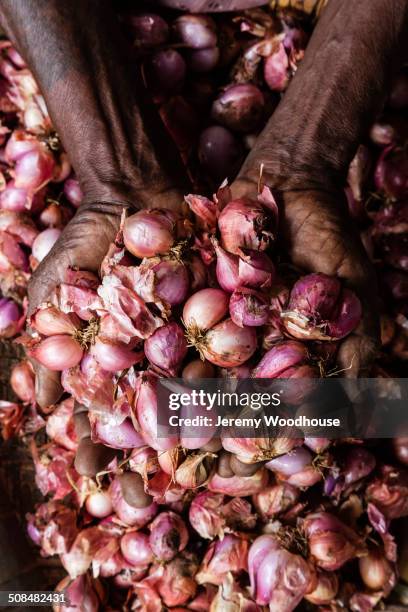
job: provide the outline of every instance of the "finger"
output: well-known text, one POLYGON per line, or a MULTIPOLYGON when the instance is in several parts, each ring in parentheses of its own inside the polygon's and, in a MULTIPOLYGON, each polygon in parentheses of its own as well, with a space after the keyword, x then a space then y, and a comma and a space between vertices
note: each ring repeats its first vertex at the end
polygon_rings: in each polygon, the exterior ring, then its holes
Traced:
POLYGON ((60 281, 59 278, 59 269, 53 270, 53 267, 48 264, 47 263, 49 255, 46 257, 37 269, 30 280, 28 287, 28 317, 29 319, 32 315, 41 304, 49 300, 53 292, 60 281))
POLYGON ((84 476, 93 477, 106 468, 118 452, 116 450, 98 443, 93 443, 89 437, 85 437, 80 440, 76 453, 74 465, 76 470, 79 474, 84 476))
POLYGON ((64 390, 61 384, 61 379, 60 372, 55 371, 51 371, 34 359, 30 359, 35 372, 35 390, 36 400, 39 406, 45 411, 50 406, 56 404, 62 396, 64 390))

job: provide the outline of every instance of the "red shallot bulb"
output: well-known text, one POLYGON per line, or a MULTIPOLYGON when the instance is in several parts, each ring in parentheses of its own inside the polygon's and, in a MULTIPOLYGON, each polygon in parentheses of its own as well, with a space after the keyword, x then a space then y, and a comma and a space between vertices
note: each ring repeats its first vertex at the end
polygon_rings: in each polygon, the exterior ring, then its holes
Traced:
POLYGON ((248 563, 248 542, 244 539, 232 534, 226 534, 222 539, 213 541, 209 546, 205 554, 201 565, 199 571, 196 575, 196 579, 199 584, 203 584, 208 583, 217 585, 221 584, 228 573, 238 573, 242 571, 247 571, 248 563))
POLYGON ((146 567, 155 560, 149 542, 149 537, 147 534, 137 531, 131 530, 124 534, 121 539, 120 544, 121 551, 124 558, 127 562, 133 566, 140 567, 146 567))
POLYGON ((238 366, 246 362, 254 353, 257 347, 257 341, 256 332, 253 327, 239 327, 230 319, 226 319, 209 330, 202 341, 198 340, 195 344, 203 357, 215 365, 222 367, 233 367, 238 366))
POLYGON ((96 491, 90 494, 86 499, 85 506, 86 510, 94 517, 99 518, 104 518, 108 516, 113 512, 113 508, 112 504, 111 497, 108 491, 96 491))
POLYGON ((232 85, 226 88, 214 102, 212 108, 212 118, 219 123, 234 131, 245 132, 250 132, 258 128, 263 118, 265 102, 263 94, 258 87, 250 83, 232 85))
POLYGON ((83 198, 83 194, 79 183, 76 179, 71 177, 66 180, 64 184, 64 194, 67 199, 75 208, 79 207, 81 203, 83 198))
POLYGON ((176 260, 165 260, 155 265, 153 269, 155 276, 155 294, 161 299, 166 302, 171 306, 174 306, 183 303, 186 299, 189 289, 189 276, 186 266, 182 263, 176 260))
POLYGON ((266 467, 276 473, 280 479, 284 480, 290 484, 300 487, 308 487, 313 485, 322 479, 322 474, 313 464, 313 456, 305 447, 296 447, 288 453, 275 458, 266 463, 266 467))
POLYGON ((101 608, 101 603, 104 598, 104 591, 102 585, 98 580, 91 578, 89 574, 85 573, 73 579, 68 576, 61 580, 55 589, 56 593, 64 592, 67 604, 53 604, 53 612, 77 612, 79 609, 87 612, 98 612, 101 608))
POLYGON ((127 218, 124 225, 123 232, 123 237, 126 248, 134 255, 139 258, 150 257, 161 254, 167 253, 174 243, 174 232, 175 222, 174 218, 169 211, 153 210, 142 210, 127 218))
POLYGON ((338 518, 331 514, 326 512, 319 512, 307 515, 303 522, 303 529, 307 538, 311 557, 318 566, 327 571, 333 571, 338 569, 344 565, 347 561, 363 554, 364 550, 362 540, 352 529, 341 522, 338 518))
POLYGON ((188 66, 193 72, 202 73, 208 72, 214 69, 217 65, 219 61, 220 55, 220 51, 218 47, 208 47, 210 48, 200 49, 194 50, 189 53, 188 60, 188 66))
POLYGON ((295 505, 300 495, 300 490, 296 487, 286 482, 266 487, 266 488, 253 496, 253 503, 257 512, 264 520, 273 518, 278 515, 285 512, 295 505))
POLYGON ((40 233, 36 238, 33 243, 32 248, 32 253, 37 262, 41 262, 48 254, 61 235, 61 230, 56 228, 48 228, 40 233))
POLYGON ((9 210, 19 212, 25 211, 27 209, 31 208, 31 197, 28 193, 26 189, 18 188, 14 187, 14 182, 10 181, 7 186, 0 194, 0 208, 4 210, 9 210))
POLYGON ((185 548, 188 542, 188 531, 183 521, 178 515, 173 512, 160 512, 150 526, 150 530, 149 543, 152 551, 156 559, 160 561, 169 561, 185 548))
POLYGON ((41 226, 48 228, 63 228, 73 216, 73 212, 71 207, 61 205, 53 201, 45 207, 42 211, 39 216, 39 221, 41 226))
POLYGON ((377 189, 383 193, 388 197, 392 199, 400 199, 404 197, 408 194, 408 157, 404 149, 397 148, 392 145, 385 148, 381 154, 375 170, 374 178, 377 189))
POLYGON ((366 497, 367 501, 373 504, 384 514, 387 519, 394 519, 406 516, 408 515, 408 471, 402 467, 396 467, 389 465, 382 465, 378 474, 366 488, 366 497))
POLYGON ((216 46, 217 41, 216 28, 214 20, 210 16, 195 14, 186 14, 177 18, 173 23, 173 29, 176 39, 187 47, 195 49, 205 49, 216 46))
POLYGON ((50 370, 56 371, 60 371, 68 369, 78 365, 82 358, 83 354, 83 350, 79 343, 73 337, 66 335, 55 335, 47 337, 36 346, 30 350, 30 355, 50 370))
POLYGON ((29 403, 35 403, 36 396, 35 391, 35 376, 33 368, 30 362, 26 360, 23 360, 12 368, 10 376, 10 384, 13 391, 21 401, 29 403))
POLYGON ((250 476, 232 476, 226 477, 219 475, 221 474, 214 473, 208 482, 208 490, 217 493, 222 493, 234 497, 246 497, 260 492, 267 486, 269 478, 268 470, 262 468, 250 476))
POLYGON ((40 146, 36 151, 32 151, 25 154, 18 158, 14 170, 14 181, 16 187, 26 189, 32 192, 37 191, 51 180, 55 166, 55 162, 52 154, 40 146))
POLYGON ((207 288, 199 291, 192 295, 187 301, 184 306, 183 313, 183 322, 187 328, 193 327, 199 330, 204 331, 208 330, 225 317, 228 312, 229 300, 229 296, 223 291, 219 289, 207 288))
POLYGON ((379 548, 371 548, 366 556, 362 556, 359 560, 359 568, 361 577, 365 585, 370 589, 375 591, 385 588, 387 585, 394 572, 390 563, 379 548))
POLYGON ((283 548, 274 536, 266 535, 257 538, 253 543, 249 551, 248 562, 252 594, 259 605, 269 605, 269 610, 280 610, 290 612, 296 608, 313 583, 314 575, 308 563, 299 555, 293 554, 283 548))
POLYGON ((232 321, 240 327, 248 326, 251 327, 258 327, 266 324, 269 316, 269 305, 265 296, 259 292, 249 288, 243 287, 235 290, 230 299, 229 310, 232 321))
POLYGON ((187 344, 183 330, 177 322, 172 322, 168 324, 158 328, 150 337, 145 340, 144 347, 144 351, 147 358, 153 365, 157 367, 164 373, 171 376, 176 376, 181 364, 187 353, 187 344))
POLYGON ((228 203, 223 209, 218 220, 218 224, 221 235, 221 241, 222 245, 228 252, 240 255, 240 248, 245 248, 257 250, 263 250, 267 248, 269 244, 271 235, 272 224, 271 214, 266 212, 260 203, 254 200, 247 198, 239 198, 228 203))
POLYGON ((296 282, 291 291, 287 310, 281 313, 282 322, 289 334, 297 338, 307 340, 337 340, 343 338, 353 331, 361 319, 361 302, 352 291, 342 288, 340 282, 337 278, 318 273, 307 275, 296 282))
POLYGON ((268 350, 255 368, 252 373, 252 378, 270 378, 285 377, 285 373, 288 369, 305 364, 309 358, 307 347, 299 342, 293 341, 285 341, 268 350))
POLYGON ((306 600, 315 605, 329 605, 335 598, 337 594, 339 586, 339 581, 337 575, 333 572, 326 572, 322 570, 318 570, 316 573, 316 579, 317 583, 312 591, 308 593, 304 596, 306 600))
POLYGON ((232 180, 238 171, 243 159, 243 149, 241 144, 234 135, 227 129, 222 126, 210 126, 201 133, 198 146, 198 156, 201 165, 215 183, 219 184, 226 178, 232 180))
POLYGON ((66 314, 54 306, 46 306, 43 308, 39 308, 32 316, 30 320, 30 324, 36 331, 45 336, 64 335, 73 335, 80 326, 80 319, 73 313, 66 314))
POLYGON ((164 96, 176 94, 182 89, 185 80, 186 72, 186 64, 184 59, 178 51, 172 48, 168 48, 155 52, 146 63, 145 68, 145 76, 148 87, 155 95, 164 96))
POLYGON ((144 49, 162 45, 168 40, 169 34, 169 28, 165 20, 160 15, 153 13, 141 13, 137 14, 130 14, 125 16, 125 23, 133 36, 136 47, 144 49))
POLYGON ((278 50, 273 53, 266 58, 264 64, 264 79, 269 88, 273 91, 283 92, 288 85, 289 79, 289 60, 283 43, 280 43, 278 50))
POLYGON ((242 247, 239 262, 239 276, 241 283, 241 285, 256 288, 267 288, 271 287, 275 277, 275 270, 274 265, 266 253, 244 248, 242 247))
POLYGON ((11 338, 22 328, 24 321, 23 313, 19 305, 14 300, 6 298, 0 298, 0 338, 11 338))
POLYGON ((114 343, 106 338, 100 337, 96 337, 90 352, 92 354, 103 369, 109 372, 115 372, 129 368, 143 359, 143 352, 141 351, 135 352, 126 344, 120 342, 114 343))
POLYGON ((394 452, 398 460, 402 463, 407 466, 408 464, 408 437, 395 437, 392 441, 394 452))

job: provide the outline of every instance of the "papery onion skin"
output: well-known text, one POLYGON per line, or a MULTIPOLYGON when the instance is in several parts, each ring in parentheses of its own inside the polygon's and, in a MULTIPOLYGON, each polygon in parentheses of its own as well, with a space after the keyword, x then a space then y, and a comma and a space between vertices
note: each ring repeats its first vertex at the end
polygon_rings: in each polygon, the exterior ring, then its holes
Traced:
POLYGON ((252 476, 246 477, 233 476, 229 477, 223 477, 216 473, 212 475, 208 483, 208 489, 213 492, 218 493, 223 493, 232 497, 246 497, 250 495, 253 495, 263 490, 268 483, 269 478, 268 471, 262 468, 252 476))
POLYGON ((254 353, 257 347, 256 329, 247 327, 243 328, 238 327, 230 318, 212 327, 207 333, 200 349, 203 357, 215 365, 222 367, 233 367, 238 366, 246 362, 254 353))
POLYGON ((310 592, 309 592, 304 596, 306 600, 315 605, 322 605, 329 604, 333 601, 337 594, 339 586, 339 580, 337 575, 333 572, 325 572, 319 569, 316 574, 317 583, 314 589, 310 592))
POLYGON ((279 483, 281 484, 271 485, 253 496, 253 503, 257 512, 265 519, 270 519, 286 511, 290 508, 295 505, 300 495, 300 492, 298 488, 287 483, 279 483))
POLYGON ((151 210, 142 210, 126 219, 123 229, 123 237, 126 248, 134 255, 139 258, 150 257, 167 253, 174 243, 174 237, 173 233, 174 225, 174 220, 163 211, 153 209, 151 210))
POLYGON ((210 329, 217 323, 224 318, 228 311, 229 301, 229 295, 220 289, 207 288, 199 291, 192 295, 187 301, 184 306, 183 313, 183 322, 188 327, 193 326, 203 331, 210 329))
POLYGON ((34 241, 32 248, 32 253, 35 258, 40 263, 48 254, 61 235, 61 230, 56 228, 48 228, 39 234, 34 241))
POLYGON ((258 327, 266 324, 269 316, 269 305, 265 296, 259 292, 249 288, 242 287, 235 290, 230 299, 229 309, 231 318, 234 323, 240 327, 258 327))
POLYGON ((246 198, 239 198, 228 203, 221 212, 218 220, 218 224, 221 235, 221 244, 228 252, 239 255, 242 248, 257 250, 264 250, 269 246, 272 222, 270 216, 265 211, 259 202, 246 198))
POLYGON ((60 371, 74 367, 81 361, 83 354, 83 350, 79 343, 71 336, 63 335, 56 335, 48 337, 43 340, 34 348, 30 350, 30 354, 43 365, 49 369, 55 371, 60 371))
POLYGON ((43 335, 48 336, 67 334, 73 335, 80 326, 80 320, 74 313, 67 314, 52 306, 46 306, 43 308, 39 308, 31 317, 30 323, 34 329, 43 335))
POLYGON ((178 515, 173 512, 161 512, 150 525, 150 530, 149 543, 152 551, 156 559, 160 561, 169 561, 173 558, 186 547, 189 538, 187 529, 183 521, 178 515))

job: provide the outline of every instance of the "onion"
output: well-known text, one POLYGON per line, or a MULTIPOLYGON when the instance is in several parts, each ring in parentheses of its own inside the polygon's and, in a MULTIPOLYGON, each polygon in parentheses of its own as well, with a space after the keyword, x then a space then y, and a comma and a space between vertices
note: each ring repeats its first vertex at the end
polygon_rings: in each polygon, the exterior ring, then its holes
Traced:
POLYGON ((283 43, 280 43, 278 50, 266 58, 264 64, 264 79, 269 88, 273 91, 283 92, 287 87, 289 80, 289 60, 283 43))
POLYGON ((158 328, 150 337, 145 340, 144 347, 145 354, 149 361, 163 372, 175 377, 187 352, 187 344, 182 327, 175 322, 170 323, 158 328))
POLYGON ((364 583, 369 589, 378 590, 385 588, 390 579, 393 575, 393 570, 391 564, 385 557, 379 548, 372 548, 367 554, 359 559, 359 568, 361 577, 364 583))
POLYGON ((288 612, 296 608, 313 583, 313 574, 306 560, 285 550, 273 536, 263 535, 254 541, 249 552, 248 561, 251 589, 256 602, 260 605, 269 605, 269 610, 284 610, 288 612))
POLYGON ((342 289, 339 279, 322 274, 309 274, 296 282, 291 291, 287 310, 281 313, 281 317, 286 330, 294 337, 307 340, 337 340, 343 338, 353 331, 361 319, 361 303, 355 294, 347 289, 342 289))
POLYGON ((216 540, 210 544, 205 554, 199 572, 195 575, 196 581, 200 584, 208 583, 217 585, 221 584, 228 573, 237 573, 247 570, 248 546, 248 542, 244 539, 236 535, 226 534, 221 540, 216 540))
POLYGON ((176 260, 166 260, 156 264, 153 268, 155 276, 155 292, 158 297, 173 306, 183 303, 187 296, 189 289, 189 278, 186 266, 182 263, 176 260))
POLYGON ((376 186, 378 190, 382 192, 388 197, 392 199, 398 199, 402 198, 408 194, 408 158, 405 151, 401 148, 397 148, 391 145, 385 148, 381 154, 377 163, 374 176, 376 186))
POLYGON ((30 355, 47 368, 54 371, 60 371, 68 369, 78 365, 82 358, 83 354, 83 350, 79 343, 73 337, 66 335, 56 335, 47 337, 36 346, 30 350, 30 355))
POLYGON ((304 596, 306 600, 315 605, 329 605, 335 598, 337 594, 339 586, 339 581, 337 575, 332 572, 328 573, 321 570, 318 570, 316 574, 317 582, 313 590, 304 596))
POLYGON ((392 440, 393 449, 396 456, 399 461, 405 465, 408 465, 408 437, 397 437, 392 440))
POLYGON ((38 148, 38 150, 29 152, 19 157, 16 163, 14 171, 14 181, 16 187, 26 189, 32 192, 37 191, 51 180, 55 166, 54 156, 45 149, 38 148))
POLYGON ((85 506, 87 511, 94 517, 99 518, 103 518, 108 516, 112 513, 113 509, 110 495, 108 491, 97 491, 90 494, 86 499, 85 506))
POLYGON ((402 467, 396 467, 389 465, 383 465, 379 470, 377 475, 366 488, 366 497, 367 501, 374 505, 384 515, 386 519, 393 519, 408 516, 408 471, 402 467))
POLYGON ((286 341, 274 346, 271 350, 267 351, 259 363, 252 372, 252 378, 270 378, 285 377, 285 372, 290 368, 304 364, 308 359, 308 351, 305 345, 295 341, 286 341))
POLYGON ((157 437, 158 414, 157 397, 157 378, 148 371, 143 377, 139 378, 135 402, 135 406, 137 415, 137 419, 143 438, 148 445, 158 451, 165 451, 173 448, 178 445, 178 436, 173 434, 166 437, 157 437))
POLYGON ((352 529, 348 527, 333 515, 326 512, 319 512, 307 515, 303 523, 303 529, 308 540, 310 553, 312 558, 319 567, 328 571, 333 571, 340 568, 345 563, 351 559, 364 554, 364 549, 362 541, 352 529))
POLYGON ((173 23, 173 30, 177 40, 190 48, 197 49, 206 49, 215 46, 217 42, 216 27, 212 18, 205 15, 195 15, 187 14, 179 16, 173 23))
POLYGON ((230 299, 229 309, 231 318, 235 324, 241 327, 247 326, 252 327, 257 327, 267 324, 269 313, 269 305, 264 295, 250 288, 242 287, 234 291, 230 299))
POLYGON ((261 468, 254 474, 252 476, 244 477, 234 475, 232 476, 223 476, 217 473, 213 474, 208 482, 208 490, 217 493, 222 493, 234 497, 245 497, 256 494, 263 490, 267 485, 269 479, 268 470, 261 468))
POLYGON ((152 551, 156 559, 162 562, 168 562, 186 547, 189 538, 187 529, 183 521, 178 515, 173 512, 160 512, 150 526, 150 530, 149 543, 152 551))
POLYGON ((147 534, 140 532, 131 530, 122 536, 120 543, 121 552, 125 560, 133 566, 140 567, 147 567, 154 560, 152 551, 149 542, 149 537, 147 534))
POLYGON ((168 40, 169 34, 169 28, 165 20, 160 15, 153 13, 141 13, 139 14, 130 14, 125 16, 125 22, 134 37, 134 43, 136 47, 144 49, 162 45, 168 40))
POLYGON ((216 365, 222 367, 233 367, 241 365, 251 357, 257 348, 257 343, 256 332, 254 328, 239 328, 230 318, 214 326, 207 332, 203 340, 198 339, 193 342, 204 358, 216 365))
POLYGON ((32 198, 25 189, 15 187, 14 182, 10 182, 4 190, 0 194, 0 207, 4 210, 9 210, 19 212, 25 211, 25 210, 30 208, 32 198))
POLYGON ((66 314, 54 306, 46 306, 35 311, 30 320, 32 327, 41 334, 46 336, 63 335, 74 335, 80 326, 80 320, 74 313, 66 314))
POLYGON ((275 278, 275 269, 272 262, 266 253, 243 248, 242 247, 239 262, 239 276, 241 283, 241 285, 256 288, 267 288, 271 286, 275 278))
POLYGON ((124 449, 139 448, 144 446, 144 441, 140 434, 135 429, 130 419, 128 418, 124 420, 119 424, 115 423, 115 421, 109 422, 109 418, 105 421, 102 414, 94 421, 94 433, 93 437, 94 441, 100 442, 107 446, 117 449, 124 449))
POLYGON ((205 287, 207 283, 207 271, 205 266, 200 256, 193 255, 189 263, 189 268, 192 279, 191 280, 191 291, 194 293, 199 290, 205 287))
POLYGON ((75 208, 79 207, 81 203, 83 198, 83 194, 79 183, 76 179, 72 178, 67 178, 64 183, 64 194, 67 199, 75 208))
POLYGON ((258 128, 263 118, 265 102, 264 97, 259 88, 250 83, 231 85, 214 101, 211 113, 214 120, 232 130, 242 132, 250 132, 258 128))
POLYGON ((145 66, 145 76, 148 87, 155 95, 165 96, 177 93, 182 89, 186 74, 186 63, 182 56, 177 50, 170 48, 158 51, 149 59, 145 66))
POLYGON ((36 238, 32 246, 32 253, 35 258, 37 262, 41 262, 48 254, 61 235, 61 230, 56 228, 50 228, 41 232, 36 238))
POLYGON ((248 198, 239 198, 228 203, 224 208, 219 216, 218 223, 221 235, 222 246, 230 253, 239 254, 242 247, 257 250, 263 250, 267 248, 270 241, 272 224, 271 215, 266 213, 261 204, 248 198))
POLYGON ((196 328, 201 331, 208 330, 221 320, 228 313, 229 296, 223 290, 208 288, 199 291, 192 295, 187 301, 184 306, 183 313, 183 322, 187 328, 196 328))
POLYGON ((201 73, 208 72, 214 69, 217 65, 219 61, 220 56, 220 52, 219 48, 214 46, 209 48, 195 50, 190 52, 188 59, 188 65, 190 69, 194 72, 201 73))
POLYGON ((47 228, 63 228, 73 216, 73 211, 71 207, 61 205, 53 201, 44 209, 39 216, 39 220, 41 225, 47 228))
POLYGON ((282 479, 295 486, 304 487, 308 487, 313 485, 322 479, 322 475, 320 471, 314 467, 312 454, 305 447, 297 447, 286 454, 271 460, 266 465, 267 468, 275 472, 282 479))
POLYGON ((0 338, 12 338, 21 328, 25 319, 22 320, 22 311, 18 304, 11 299, 5 298, 0 298, 0 338))
POLYGON ((257 512, 264 520, 273 518, 278 515, 285 512, 295 505, 300 495, 300 490, 294 486, 285 482, 270 486, 253 496, 253 503, 257 512))
POLYGON ((74 612, 81 610, 88 612, 98 612, 101 606, 101 602, 104 598, 104 591, 100 582, 92 578, 87 574, 83 574, 72 580, 68 575, 59 582, 55 589, 56 593, 65 593, 64 599, 67 603, 62 605, 55 603, 53 605, 53 612, 74 612))
POLYGON ((134 255, 140 258, 149 257, 161 254, 167 253, 174 243, 174 219, 168 211, 164 211, 153 209, 151 210, 142 210, 126 219, 123 229, 123 237, 126 248, 134 255))
POLYGON ((90 353, 94 356, 101 367, 109 372, 115 372, 129 368, 143 359, 143 351, 135 352, 127 345, 120 342, 114 343, 107 339, 102 337, 96 337, 95 342, 92 346, 90 353))
POLYGON ((10 384, 13 391, 21 401, 29 403, 35 403, 36 399, 35 392, 35 376, 33 368, 30 362, 25 360, 13 366, 10 377, 10 384))
POLYGON ((231 132, 222 126, 210 126, 202 132, 199 139, 198 152, 199 161, 202 166, 214 181, 218 184, 227 178, 232 181, 238 171, 243 159, 243 149, 241 144, 231 132))

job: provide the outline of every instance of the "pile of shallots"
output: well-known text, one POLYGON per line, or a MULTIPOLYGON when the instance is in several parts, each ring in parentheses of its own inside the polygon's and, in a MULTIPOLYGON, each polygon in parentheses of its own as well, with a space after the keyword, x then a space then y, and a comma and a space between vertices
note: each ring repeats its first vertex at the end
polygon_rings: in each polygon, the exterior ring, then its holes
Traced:
MULTIPOLYGON (((394 440, 331 440, 320 438, 233 438, 227 435, 194 438, 182 429, 166 437, 157 437, 157 385, 160 377, 182 377, 186 385, 199 378, 292 378, 308 380, 336 371, 336 352, 341 341, 356 329, 362 315, 358 297, 335 278, 295 270, 275 251, 279 211, 271 192, 264 186, 256 199, 233 199, 225 183, 212 198, 194 194, 185 197, 189 215, 156 209, 128 214, 97 275, 72 268, 54 294, 32 314, 26 333, 26 286, 31 273, 48 252, 81 202, 81 191, 50 122, 42 96, 24 62, 8 42, 3 42, 0 54, 1 172, 0 209, 0 337, 18 339, 31 358, 60 373, 64 392, 59 403, 42 411, 36 404, 34 369, 27 358, 13 368, 10 383, 19 401, 0 401, 0 423, 4 438, 19 435, 31 448, 38 487, 45 499, 28 517, 28 534, 44 556, 58 555, 67 575, 56 589, 66 589, 71 604, 59 610, 223 611, 291 612, 300 604, 303 610, 367 612, 389 597, 406 604, 408 576, 405 518, 408 514, 408 437, 394 440)), ((135 42, 137 60, 162 117, 195 180, 208 194, 227 177, 232 180, 244 154, 271 114, 303 54, 308 34, 291 15, 282 19, 263 9, 240 15, 207 16, 135 14, 121 15, 126 33, 135 42)), ((408 165, 404 144, 407 132, 408 84, 405 72, 396 78, 387 107, 351 165, 347 189, 350 213, 377 268, 382 298, 382 351, 372 375, 384 377, 402 375, 407 356, 407 225, 408 165)))

